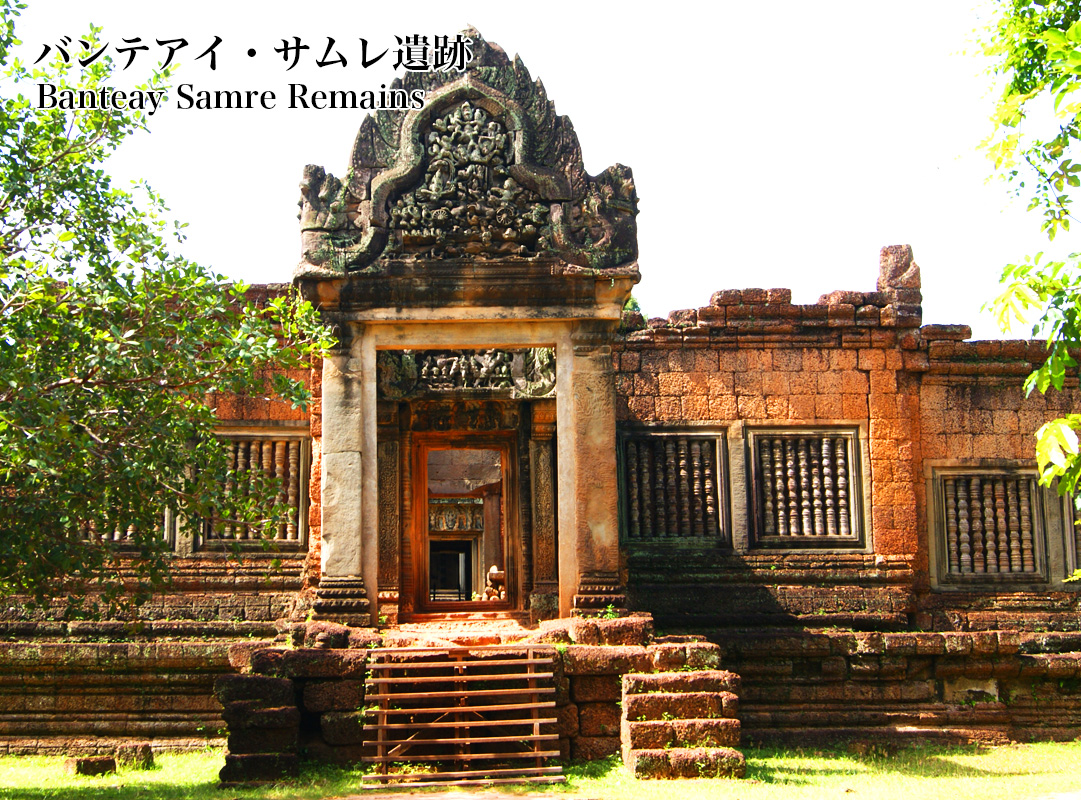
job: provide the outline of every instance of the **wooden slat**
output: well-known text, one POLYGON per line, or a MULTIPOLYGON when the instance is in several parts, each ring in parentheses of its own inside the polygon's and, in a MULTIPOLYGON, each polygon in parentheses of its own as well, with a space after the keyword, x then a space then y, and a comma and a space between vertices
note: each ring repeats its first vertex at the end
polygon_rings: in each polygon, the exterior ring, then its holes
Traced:
POLYGON ((360 759, 365 763, 384 763, 426 761, 460 761, 500 759, 507 760, 527 756, 531 758, 536 756, 545 757, 557 757, 561 754, 559 750, 537 752, 531 751, 519 753, 474 753, 455 755, 457 754, 430 754, 412 755, 406 754, 390 756, 365 756, 360 759))
MULTIPOLYGON (((532 775, 561 775, 562 767, 558 765, 540 768, 532 767, 501 768, 482 770, 463 770, 440 772, 439 775, 450 778, 473 777, 479 774, 501 777, 532 775)), ((390 773, 386 775, 374 773, 366 773, 361 776, 361 780, 382 779, 393 779, 417 777, 421 778, 430 777, 433 773, 423 772, 421 773, 390 773)))
MULTIPOLYGON (((448 773, 417 773, 408 775, 375 775, 362 779, 361 789, 383 789, 387 788, 386 784, 393 781, 409 780, 400 787, 404 789, 456 786, 475 786, 500 784, 541 783, 552 784, 565 782, 566 778, 562 775, 540 775, 533 777, 524 775, 519 777, 490 779, 482 777, 443 781, 412 781, 411 778, 430 777, 434 775, 443 775, 448 773), (365 780, 369 782, 366 786, 365 780)), ((474 773, 479 776, 486 775, 485 771, 481 770, 474 773)))
POLYGON ((435 698, 463 698, 475 696, 511 696, 529 694, 555 694, 555 687, 539 687, 532 690, 527 688, 442 690, 434 692, 400 693, 365 693, 365 700, 401 700, 435 698))
POLYGON ((533 652, 542 651, 555 652, 555 646, 548 644, 544 645, 530 644, 526 645, 504 644, 497 645, 468 645, 448 646, 372 648, 367 651, 371 655, 379 655, 391 653, 400 653, 420 655, 449 652, 467 654, 475 652, 491 652, 495 651, 514 652, 533 652))
POLYGON ((368 670, 399 669, 409 669, 447 667, 516 666, 526 666, 532 664, 545 665, 554 663, 554 659, 547 658, 539 659, 500 659, 465 661, 466 660, 432 662, 418 661, 374 662, 368 665, 368 670))
MULTIPOLYGON (((407 680, 409 684, 483 681, 487 680, 498 681, 510 681, 514 680, 525 681, 534 678, 549 678, 554 677, 554 673, 535 673, 531 674, 523 673, 498 673, 490 675, 482 674, 436 675, 384 678, 369 678, 366 682, 371 685, 393 684, 402 688, 409 688, 401 684, 407 680)), ((410 692, 402 692, 402 694, 410 694, 410 692)))
POLYGON ((451 712, 471 712, 513 710, 522 710, 552 708, 556 705, 554 701, 540 701, 535 703, 523 703, 454 707, 442 706, 425 708, 421 707, 416 707, 392 709, 372 709, 367 711, 368 714, 417 714, 422 713, 443 714, 451 712))
MULTIPOLYGON (((468 736, 445 738, 418 738, 396 739, 388 738, 383 740, 383 744, 390 746, 428 744, 474 744, 543 741, 558 740, 559 734, 523 734, 519 735, 495 736, 489 737, 468 736)), ((512 753, 507 755, 515 756, 519 753, 512 753)))
MULTIPOLYGON (((535 719, 531 717, 524 719, 477 719, 469 720, 469 725, 473 728, 482 728, 493 725, 532 725, 535 719)), ((364 731, 373 731, 378 728, 389 731, 413 729, 418 725, 411 722, 383 722, 376 724, 364 724, 364 731)), ((422 722, 425 728, 456 728, 463 723, 455 721, 448 722, 422 722)), ((541 724, 554 724, 560 721, 555 717, 545 717, 535 720, 541 724)), ((415 710, 411 708, 409 714, 415 714, 415 710)), ((502 706, 492 706, 497 709, 502 706)), ((453 715, 454 709, 449 709, 453 715)))
POLYGON ((557 718, 540 716, 542 710, 550 715, 555 700, 541 701, 540 696, 555 694, 553 683, 553 648, 493 646, 433 648, 389 648, 370 651, 368 661, 369 676, 365 700, 375 706, 365 712, 375 723, 364 726, 374 734, 374 753, 360 760, 375 766, 375 773, 364 777, 367 786, 398 784, 405 787, 489 785, 494 783, 563 782, 560 766, 545 767, 545 759, 559 757, 559 750, 545 750, 560 739, 557 733, 541 733, 541 726, 555 724, 557 718), (387 767, 394 763, 430 764, 440 771, 390 774, 387 767), (503 683, 503 689, 470 689, 484 681, 503 683), (503 762, 508 765, 473 769, 474 762, 503 762), (484 714, 510 713, 513 719, 487 719, 484 714), (481 705, 459 705, 480 698, 481 705), (496 656, 486 660, 481 653, 496 656))
MULTIPOLYGON (((490 786, 496 784, 525 783, 565 783, 567 779, 562 775, 538 775, 534 777, 523 775, 516 778, 496 778, 490 779, 482 777, 448 781, 410 781, 401 785, 401 789, 422 789, 437 786, 490 786)), ((362 781, 360 785, 360 789, 385 789, 391 781, 407 780, 411 778, 429 777, 433 775, 445 775, 446 773, 419 772, 407 776, 391 775, 376 775, 366 780, 371 781, 380 781, 380 783, 370 783, 366 784, 362 781)), ((477 770, 475 774, 483 776, 485 770, 477 770)))

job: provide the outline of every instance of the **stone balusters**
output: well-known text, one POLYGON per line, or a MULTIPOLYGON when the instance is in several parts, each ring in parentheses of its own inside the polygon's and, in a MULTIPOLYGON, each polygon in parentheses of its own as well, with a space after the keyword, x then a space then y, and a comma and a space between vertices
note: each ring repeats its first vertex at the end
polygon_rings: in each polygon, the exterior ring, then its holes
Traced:
POLYGON ((1002 574, 1033 574, 1039 571, 1039 556, 1036 547, 1033 507, 1036 488, 1033 478, 991 474, 977 475, 951 475, 941 478, 944 510, 945 548, 949 574, 956 575, 1002 574))

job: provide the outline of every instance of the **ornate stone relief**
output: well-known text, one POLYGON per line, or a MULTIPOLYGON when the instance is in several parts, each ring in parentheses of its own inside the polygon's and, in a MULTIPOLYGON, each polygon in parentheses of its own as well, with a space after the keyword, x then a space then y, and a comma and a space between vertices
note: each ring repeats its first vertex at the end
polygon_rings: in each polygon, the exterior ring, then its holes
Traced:
POLYGON ((528 350, 440 351, 380 351, 377 359, 379 399, 395 400, 408 399, 426 394, 472 390, 509 393, 512 398, 537 398, 555 396, 555 351, 549 348, 533 348, 528 350))
POLYGON ((337 277, 358 271, 385 273, 393 262, 415 265, 467 257, 538 260, 599 270, 635 270, 637 197, 630 169, 618 164, 594 178, 586 174, 577 137, 570 120, 557 114, 540 81, 534 81, 519 58, 512 62, 498 46, 486 43, 475 30, 466 32, 474 41, 474 59, 464 74, 410 72, 389 89, 424 90, 427 102, 422 110, 385 110, 366 118, 359 129, 347 178, 340 180, 317 166, 306 167, 301 185, 300 213, 303 254, 296 275, 301 278, 337 277))
POLYGON ((400 512, 399 441, 381 441, 378 445, 378 506, 379 522, 378 545, 378 577, 380 589, 394 589, 398 587, 399 563, 399 546, 401 533, 400 512))
POLYGON ((516 403, 494 401, 466 401, 448 402, 444 400, 422 401, 410 403, 410 429, 414 431, 482 431, 515 430, 520 422, 516 403))
POLYGON ((440 532, 484 532, 484 510, 482 502, 473 502, 471 498, 469 501, 450 501, 430 500, 428 505, 429 513, 429 531, 440 532))
POLYGON ((481 254, 527 255, 548 248, 547 226, 549 210, 536 193, 525 188, 512 177, 508 169, 512 156, 509 136, 505 125, 482 108, 465 101, 458 107, 434 120, 427 134, 427 167, 420 185, 398 198, 390 208, 390 228, 394 232, 387 253, 411 253, 434 259, 481 254))
POLYGON ((555 490, 556 480, 553 470, 553 445, 552 440, 530 441, 531 462, 533 483, 532 489, 534 540, 534 581, 540 584, 554 584, 557 579, 557 564, 555 490))

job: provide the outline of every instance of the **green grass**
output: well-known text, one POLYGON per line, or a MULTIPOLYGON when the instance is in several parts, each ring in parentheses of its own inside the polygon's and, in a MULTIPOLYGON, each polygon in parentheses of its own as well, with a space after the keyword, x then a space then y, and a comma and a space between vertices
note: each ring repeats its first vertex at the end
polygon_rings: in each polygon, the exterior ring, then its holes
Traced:
MULTIPOLYGON (((569 766, 567 785, 543 788, 565 798, 586 797, 601 800, 655 800, 659 797, 689 797, 724 800, 835 800, 842 795, 864 800, 880 798, 945 797, 954 800, 985 800, 990 797, 1027 797, 1081 790, 1081 742, 1062 744, 1051 743, 991 748, 909 748, 888 756, 877 755, 855 756, 839 750, 812 752, 746 748, 748 775, 745 780, 637 781, 628 775, 616 759, 569 766)), ((0 799, 5 800, 136 800, 253 800, 260 799, 319 800, 359 793, 359 773, 330 767, 307 768, 298 782, 251 790, 217 789, 217 773, 223 762, 220 752, 207 752, 158 755, 156 768, 146 772, 125 770, 110 776, 82 777, 64 775, 59 757, 0 757, 0 799)), ((509 795, 540 789, 534 786, 503 789, 509 795)))

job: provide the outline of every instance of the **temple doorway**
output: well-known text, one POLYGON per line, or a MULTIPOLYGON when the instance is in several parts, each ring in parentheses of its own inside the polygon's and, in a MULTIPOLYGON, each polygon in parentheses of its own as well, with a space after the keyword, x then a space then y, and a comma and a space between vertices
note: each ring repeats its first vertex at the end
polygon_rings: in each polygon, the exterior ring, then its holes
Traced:
POLYGON ((413 528, 414 608, 421 613, 511 609, 516 601, 510 576, 516 572, 512 556, 518 518, 510 490, 514 444, 513 437, 465 435, 430 434, 417 436, 413 443, 413 497, 417 499, 413 528))

